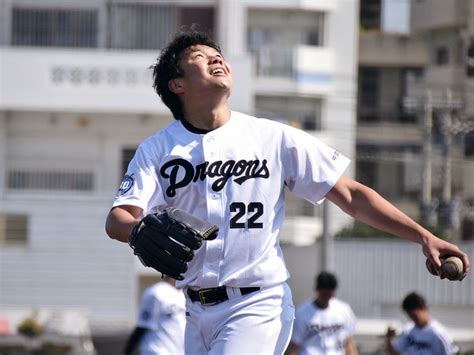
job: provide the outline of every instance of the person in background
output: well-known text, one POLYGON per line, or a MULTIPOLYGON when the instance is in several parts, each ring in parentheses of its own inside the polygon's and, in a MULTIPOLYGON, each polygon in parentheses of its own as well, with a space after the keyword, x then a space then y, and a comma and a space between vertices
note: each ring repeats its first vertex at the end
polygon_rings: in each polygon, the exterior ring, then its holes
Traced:
POLYGON ((185 309, 185 299, 182 291, 175 288, 175 280, 165 276, 163 280, 145 290, 141 301, 137 323, 135 328, 129 337, 124 350, 124 355, 131 355, 139 346, 139 355, 177 355, 184 354, 185 309))
POLYGON ((339 354, 354 355, 358 353, 353 335, 355 329, 356 319, 350 306, 346 303, 336 298, 337 278, 332 273, 326 272, 322 272, 316 277, 315 288, 315 297, 308 300, 298 307, 291 341, 285 355, 307 355, 328 354, 335 355, 339 354))
POLYGON ((389 354, 394 355, 402 354, 413 355, 441 355, 456 354, 459 350, 444 327, 436 320, 432 318, 425 300, 422 296, 414 292, 406 296, 402 303, 402 308, 407 315, 413 322, 407 325, 397 338, 394 329, 389 327, 385 337, 387 350, 389 354))

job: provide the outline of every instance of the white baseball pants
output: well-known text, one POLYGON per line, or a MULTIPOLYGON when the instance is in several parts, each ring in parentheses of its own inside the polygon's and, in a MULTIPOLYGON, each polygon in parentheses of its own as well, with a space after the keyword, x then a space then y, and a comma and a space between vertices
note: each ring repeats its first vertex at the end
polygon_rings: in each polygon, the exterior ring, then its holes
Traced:
MULTIPOLYGON (((187 298, 186 307, 185 353, 189 355, 193 354, 198 355, 231 355, 274 354, 281 355, 285 350, 291 337, 295 311, 289 286, 285 282, 284 284, 259 290, 243 296, 237 295, 226 301, 213 306, 204 306, 187 298)), ((232 289, 226 293, 232 294, 232 289)))

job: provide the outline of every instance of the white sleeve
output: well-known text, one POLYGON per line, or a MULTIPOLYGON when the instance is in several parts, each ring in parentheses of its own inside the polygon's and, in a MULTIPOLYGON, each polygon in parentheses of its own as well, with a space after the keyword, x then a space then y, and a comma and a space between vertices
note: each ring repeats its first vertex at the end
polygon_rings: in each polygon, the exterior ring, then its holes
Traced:
POLYGON ((345 327, 347 335, 347 337, 351 336, 354 334, 356 326, 356 318, 350 306, 348 304, 347 307, 347 321, 345 327))
POLYGON ((300 197, 304 198, 310 202, 319 204, 324 200, 325 196, 331 189, 342 175, 349 164, 350 160, 334 149, 328 146, 316 138, 301 130, 288 126, 283 130, 282 145, 282 158, 285 174, 285 182, 290 190, 300 197))
POLYGON ((301 345, 306 337, 306 320, 303 313, 300 308, 296 313, 291 340, 293 343, 299 346, 301 345))
POLYGON ((408 346, 409 345, 407 341, 408 339, 408 333, 405 331, 403 331, 393 342, 393 346, 396 352, 401 353, 405 352, 408 346))
POLYGON ((124 177, 116 196, 113 207, 121 205, 131 205, 139 207, 143 210, 144 215, 155 212, 159 206, 165 205, 164 197, 161 188, 158 183, 157 174, 155 170, 157 164, 153 162, 151 146, 150 142, 146 141, 141 145, 138 148, 128 167, 127 172, 124 177))
POLYGON ((450 336, 445 332, 438 332, 437 337, 437 341, 439 342, 438 346, 439 350, 439 354, 444 355, 448 355, 455 354, 458 350, 457 346, 454 345, 452 340, 450 336))
POLYGON ((137 323, 137 327, 145 328, 151 330, 156 330, 159 323, 160 311, 160 306, 159 301, 153 294, 149 293, 145 293, 141 301, 140 306, 137 323))

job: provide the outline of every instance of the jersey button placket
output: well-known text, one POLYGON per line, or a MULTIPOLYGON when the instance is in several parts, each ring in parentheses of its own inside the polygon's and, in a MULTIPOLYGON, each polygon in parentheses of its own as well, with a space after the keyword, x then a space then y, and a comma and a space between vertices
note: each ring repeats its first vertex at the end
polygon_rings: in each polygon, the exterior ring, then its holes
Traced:
MULTIPOLYGON (((215 283, 218 283, 218 277, 219 271, 218 269, 222 246, 222 241, 218 239, 213 241, 212 243, 206 243, 206 254, 204 270, 204 274, 206 278, 213 279, 215 283)), ((221 193, 212 189, 212 183, 214 179, 207 177, 207 196, 208 212, 210 216, 221 216, 221 193)), ((206 161, 208 161, 210 165, 218 159, 216 151, 216 141, 214 135, 210 135, 204 138, 204 153, 206 161)))

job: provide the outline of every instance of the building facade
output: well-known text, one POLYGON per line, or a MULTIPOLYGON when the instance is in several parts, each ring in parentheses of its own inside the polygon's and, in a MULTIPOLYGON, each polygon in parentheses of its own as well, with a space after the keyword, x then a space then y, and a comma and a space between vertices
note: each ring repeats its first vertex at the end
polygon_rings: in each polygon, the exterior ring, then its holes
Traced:
MULTIPOLYGON (((201 30, 208 31, 222 44, 224 53, 235 71, 235 85, 230 102, 232 109, 281 121, 305 129, 350 157, 354 157, 354 142, 357 41, 357 2, 337 1, 256 0, 142 1, 112 0, 61 1, 57 0, 0 0, 0 307, 25 306, 83 307, 88 313, 94 330, 131 326, 134 320, 138 298, 145 286, 156 279, 156 274, 140 266, 128 247, 106 237, 104 230, 105 219, 127 164, 139 143, 172 120, 168 110, 153 92, 149 67, 158 55, 159 51, 179 28, 198 23, 201 30)), ((312 242, 322 229, 319 208, 289 197, 287 222, 281 233, 283 241, 302 244, 312 242)), ((334 230, 348 222, 338 211, 332 211, 334 230)))
POLYGON ((472 70, 469 57, 472 36, 470 11, 474 11, 474 1, 413 1, 392 16, 405 18, 410 23, 406 31, 396 31, 386 24, 387 12, 392 10, 389 0, 362 0, 360 11, 359 68, 358 91, 357 178, 389 198, 416 219, 446 231, 446 235, 455 238, 471 239, 473 230, 472 215, 472 129, 471 80, 472 70))
POLYGON ((411 6, 411 27, 413 33, 423 38, 428 59, 425 71, 425 89, 430 94, 433 113, 433 133, 435 138, 439 137, 441 144, 442 178, 440 196, 441 206, 446 206, 447 220, 443 222, 443 214, 438 215, 440 222, 459 223, 461 237, 472 240, 474 228, 474 216, 472 211, 474 192, 472 181, 474 177, 473 142, 474 132, 474 97, 473 93, 474 83, 474 0, 452 1, 414 1, 411 6), (450 214, 454 220, 450 221, 450 214))

